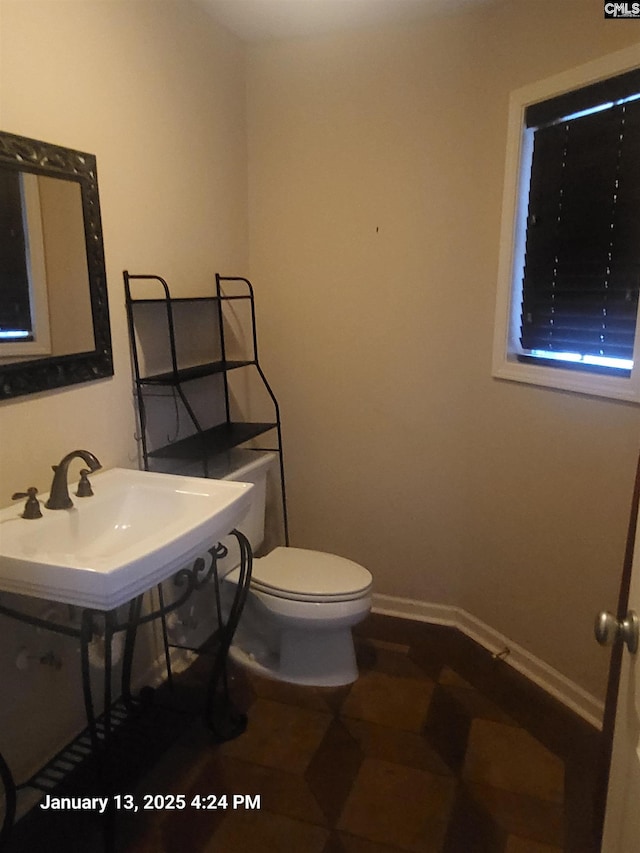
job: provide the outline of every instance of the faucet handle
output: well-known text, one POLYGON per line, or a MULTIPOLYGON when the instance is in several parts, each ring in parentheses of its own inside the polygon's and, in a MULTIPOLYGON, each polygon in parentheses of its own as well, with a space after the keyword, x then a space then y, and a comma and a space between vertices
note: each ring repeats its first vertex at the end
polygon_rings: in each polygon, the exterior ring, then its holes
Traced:
POLYGON ((43 517, 40 507, 40 503, 36 497, 38 491, 36 487, 29 487, 26 492, 17 492, 12 495, 12 500, 27 498, 24 510, 21 517, 28 519, 35 519, 43 517))
POLYGON ((90 482, 87 476, 91 473, 90 469, 81 469, 80 474, 80 479, 77 490, 75 494, 79 497, 86 497, 93 496, 94 493, 90 482))

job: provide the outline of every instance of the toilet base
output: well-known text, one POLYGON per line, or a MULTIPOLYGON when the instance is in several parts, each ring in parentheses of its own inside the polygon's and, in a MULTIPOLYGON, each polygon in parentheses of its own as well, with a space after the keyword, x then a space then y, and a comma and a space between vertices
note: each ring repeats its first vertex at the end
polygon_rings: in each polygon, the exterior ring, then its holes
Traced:
POLYGON ((280 638, 280 653, 254 652, 239 645, 232 645, 229 652, 230 658, 241 667, 264 677, 299 685, 323 687, 335 687, 350 684, 357 680, 358 672, 352 635, 350 628, 324 631, 309 637, 309 631, 304 629, 289 628, 282 631, 280 638))

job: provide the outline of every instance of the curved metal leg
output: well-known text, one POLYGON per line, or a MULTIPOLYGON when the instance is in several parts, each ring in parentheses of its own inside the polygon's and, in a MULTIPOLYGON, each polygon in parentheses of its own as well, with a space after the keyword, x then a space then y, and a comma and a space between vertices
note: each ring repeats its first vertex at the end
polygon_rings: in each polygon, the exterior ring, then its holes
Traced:
POLYGON ((104 646, 103 692, 103 706, 104 746, 106 751, 108 749, 111 733, 112 678, 112 642, 115 631, 115 611, 109 611, 105 613, 104 646))
POLYGON ((157 588, 160 613, 162 636, 167 682, 170 690, 173 691, 173 675, 170 652, 169 636, 168 632, 167 617, 165 611, 164 593, 162 583, 158 583, 157 588))
POLYGON ((233 706, 229 693, 227 669, 227 656, 248 594, 251 577, 252 563, 251 547, 246 537, 238 530, 231 531, 239 543, 241 560, 239 580, 236 591, 226 622, 223 624, 220 606, 220 586, 217 570, 213 570, 218 606, 218 616, 220 623, 218 631, 218 641, 215 658, 207 687, 204 712, 205 720, 217 739, 222 741, 232 739, 240 735, 246 729, 247 717, 233 706))
MULTIPOLYGON (((96 615, 94 611, 86 609, 82 612, 81 631, 81 667, 83 694, 88 726, 93 752, 98 760, 101 787, 108 797, 108 807, 104 816, 103 835, 105 853, 112 853, 115 849, 116 827, 116 815, 113 803, 115 768, 109 750, 111 737, 112 675, 113 656, 112 651, 112 642, 114 634, 121 628, 117 623, 115 610, 104 612, 104 637, 103 690, 103 712, 102 716, 103 736, 100 740, 95 712, 90 678, 89 645, 93 638, 95 631, 94 619, 96 615)), ((136 625, 134 621, 132 629, 133 633, 132 639, 127 636, 128 651, 128 672, 123 674, 123 686, 130 675, 130 671, 136 625)), ((135 600, 131 602, 130 611, 135 614, 135 600)), ((123 663, 123 670, 127 668, 123 663)))
POLYGON ((103 741, 103 749, 100 765, 103 774, 102 779, 102 786, 109 798, 108 805, 104 818, 103 836, 105 853, 113 853, 115 848, 116 826, 116 816, 113 797, 115 790, 115 772, 114 759, 109 750, 111 742, 112 670, 112 641, 116 626, 114 610, 105 613, 104 644, 103 695, 103 724, 104 728, 103 741))
POLYGON ((89 646, 94 636, 93 611, 86 609, 82 611, 81 624, 80 642, 81 676, 85 711, 93 752, 97 753, 100 745, 98 737, 90 677, 89 646))
POLYGON ((143 595, 140 595, 131 601, 129 605, 129 616, 126 629, 121 680, 121 689, 123 701, 128 709, 132 708, 133 700, 131 689, 131 678, 134 652, 138 626, 142 607, 143 595))

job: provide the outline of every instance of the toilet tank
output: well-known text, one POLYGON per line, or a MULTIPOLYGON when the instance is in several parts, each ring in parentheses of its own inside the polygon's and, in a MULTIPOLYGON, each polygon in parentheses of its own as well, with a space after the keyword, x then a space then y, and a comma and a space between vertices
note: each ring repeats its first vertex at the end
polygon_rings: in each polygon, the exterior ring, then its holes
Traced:
MULTIPOLYGON (((252 483, 250 508, 246 516, 237 526, 249 539, 254 553, 262 546, 264 550, 266 508, 267 501, 271 507, 270 491, 273 487, 273 480, 279 478, 279 472, 274 479, 272 473, 277 472, 278 458, 276 453, 235 448, 211 461, 210 476, 216 479, 224 479, 252 483)), ((183 606, 169 616, 168 624, 171 642, 191 648, 198 648, 205 643, 217 626, 216 614, 217 608, 214 582, 204 584, 183 606)), ((222 542, 227 550, 226 556, 217 558, 216 567, 219 579, 240 565, 240 550, 233 536, 225 536, 222 542)), ((192 476, 201 476, 201 466, 193 465, 192 476)))
POLYGON ((247 516, 236 526, 248 539, 254 553, 258 551, 265 539, 265 518, 267 494, 267 476, 270 468, 277 463, 277 455, 271 452, 253 451, 242 451, 243 455, 238 458, 237 467, 233 467, 221 479, 250 483, 255 484, 251 494, 252 499, 247 516))

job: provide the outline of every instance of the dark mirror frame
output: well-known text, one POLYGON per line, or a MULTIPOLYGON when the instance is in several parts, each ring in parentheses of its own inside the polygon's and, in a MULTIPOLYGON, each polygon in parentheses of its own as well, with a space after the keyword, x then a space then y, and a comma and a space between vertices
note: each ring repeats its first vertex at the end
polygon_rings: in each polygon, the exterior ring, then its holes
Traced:
POLYGON ((16 397, 108 377, 114 375, 102 228, 95 156, 90 154, 7 133, 0 132, 0 167, 74 181, 80 184, 81 192, 95 347, 92 351, 60 356, 45 356, 4 364, 0 362, 0 400, 16 397))

